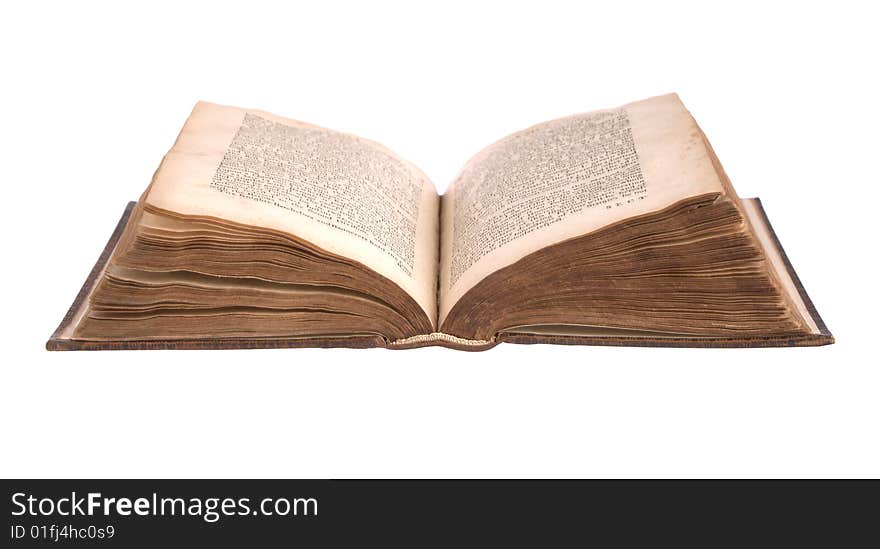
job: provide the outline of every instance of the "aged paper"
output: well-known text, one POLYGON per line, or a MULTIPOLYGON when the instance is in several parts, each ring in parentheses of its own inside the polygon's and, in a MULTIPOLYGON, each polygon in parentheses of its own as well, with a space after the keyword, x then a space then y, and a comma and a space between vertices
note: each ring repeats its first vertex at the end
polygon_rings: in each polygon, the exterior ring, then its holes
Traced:
POLYGON ((201 102, 197 104, 175 144, 163 160, 146 197, 147 205, 183 215, 221 219, 241 224, 268 228, 291 234, 329 252, 358 261, 395 282, 417 301, 433 322, 436 315, 436 274, 438 242, 438 197, 434 186, 421 171, 373 141, 260 112, 201 102))
POLYGON ((464 293, 489 274, 547 246, 588 233, 615 222, 664 208, 687 197, 724 190, 694 120, 674 93, 611 109, 568 117, 537 125, 494 143, 469 161, 443 197, 439 326, 453 305, 464 293))

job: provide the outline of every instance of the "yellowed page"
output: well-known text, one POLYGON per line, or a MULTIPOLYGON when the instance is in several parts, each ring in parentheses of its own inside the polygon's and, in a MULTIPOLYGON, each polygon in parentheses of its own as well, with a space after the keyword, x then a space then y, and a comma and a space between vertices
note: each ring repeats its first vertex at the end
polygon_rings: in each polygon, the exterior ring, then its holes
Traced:
POLYGON ((510 136, 486 148, 469 161, 443 197, 439 326, 457 300, 483 278, 535 251, 567 239, 583 235, 620 220, 659 210, 688 197, 722 191, 722 186, 694 120, 674 93, 610 109, 572 116, 537 125, 510 136))
POLYGON ((743 199, 742 205, 768 261, 781 286, 793 312, 799 317, 810 333, 815 334, 822 333, 819 329, 790 274, 786 267, 778 246, 771 235, 765 217, 759 213, 759 207, 755 199, 743 199))
POLYGON ((395 282, 419 303, 430 319, 435 321, 439 199, 434 186, 421 171, 376 142, 261 112, 200 102, 196 105, 171 151, 164 158, 146 198, 146 204, 183 215, 209 217, 286 232, 335 254, 358 261, 395 282))

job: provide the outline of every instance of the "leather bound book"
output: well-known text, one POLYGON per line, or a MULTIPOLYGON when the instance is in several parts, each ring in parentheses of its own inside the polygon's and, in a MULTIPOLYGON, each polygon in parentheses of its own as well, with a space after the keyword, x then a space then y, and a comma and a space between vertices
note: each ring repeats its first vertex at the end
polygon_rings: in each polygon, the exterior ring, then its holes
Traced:
POLYGON ((273 348, 282 347, 338 347, 406 349, 435 345, 464 350, 485 350, 503 342, 681 347, 823 346, 834 341, 789 262, 758 199, 739 199, 704 134, 675 93, 538 124, 501 140, 474 155, 441 197, 423 172, 376 142, 254 110, 198 103, 139 201, 129 203, 111 238, 64 319, 46 345, 49 350, 273 348))

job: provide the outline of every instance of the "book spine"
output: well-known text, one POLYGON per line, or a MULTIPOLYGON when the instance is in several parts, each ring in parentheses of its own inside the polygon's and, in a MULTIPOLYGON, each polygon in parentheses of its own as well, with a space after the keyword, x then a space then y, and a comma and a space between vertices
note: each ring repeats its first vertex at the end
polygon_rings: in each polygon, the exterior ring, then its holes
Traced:
POLYGON ((406 338, 395 340, 388 343, 388 348, 395 349, 404 349, 435 345, 465 350, 483 350, 492 347, 497 343, 493 340, 488 340, 468 339, 459 337, 449 334, 438 332, 427 334, 422 334, 406 338))

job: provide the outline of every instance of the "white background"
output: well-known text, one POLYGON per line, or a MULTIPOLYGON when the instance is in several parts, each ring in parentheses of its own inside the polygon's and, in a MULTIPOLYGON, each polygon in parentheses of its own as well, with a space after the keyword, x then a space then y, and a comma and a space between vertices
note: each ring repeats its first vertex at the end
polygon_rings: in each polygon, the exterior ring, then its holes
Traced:
POLYGON ((734 4, 722 9, 709 2, 664 7, 617 2, 557 4, 545 0, 525 5, 439 2, 432 5, 357 3, 145 3, 137 10, 118 3, 5 4, 0 15, 3 278, 0 476, 264 477, 456 476, 721 477, 880 476, 877 270, 878 126, 877 14, 861 4, 734 4), (443 190, 469 155, 502 136, 542 120, 615 105, 676 90, 707 133, 741 196, 760 196, 795 268, 839 343, 828 348, 696 350, 503 345, 488 352, 349 350, 49 353, 42 348, 83 282, 128 200, 137 199, 197 99, 266 110, 378 140, 415 163, 443 190))

